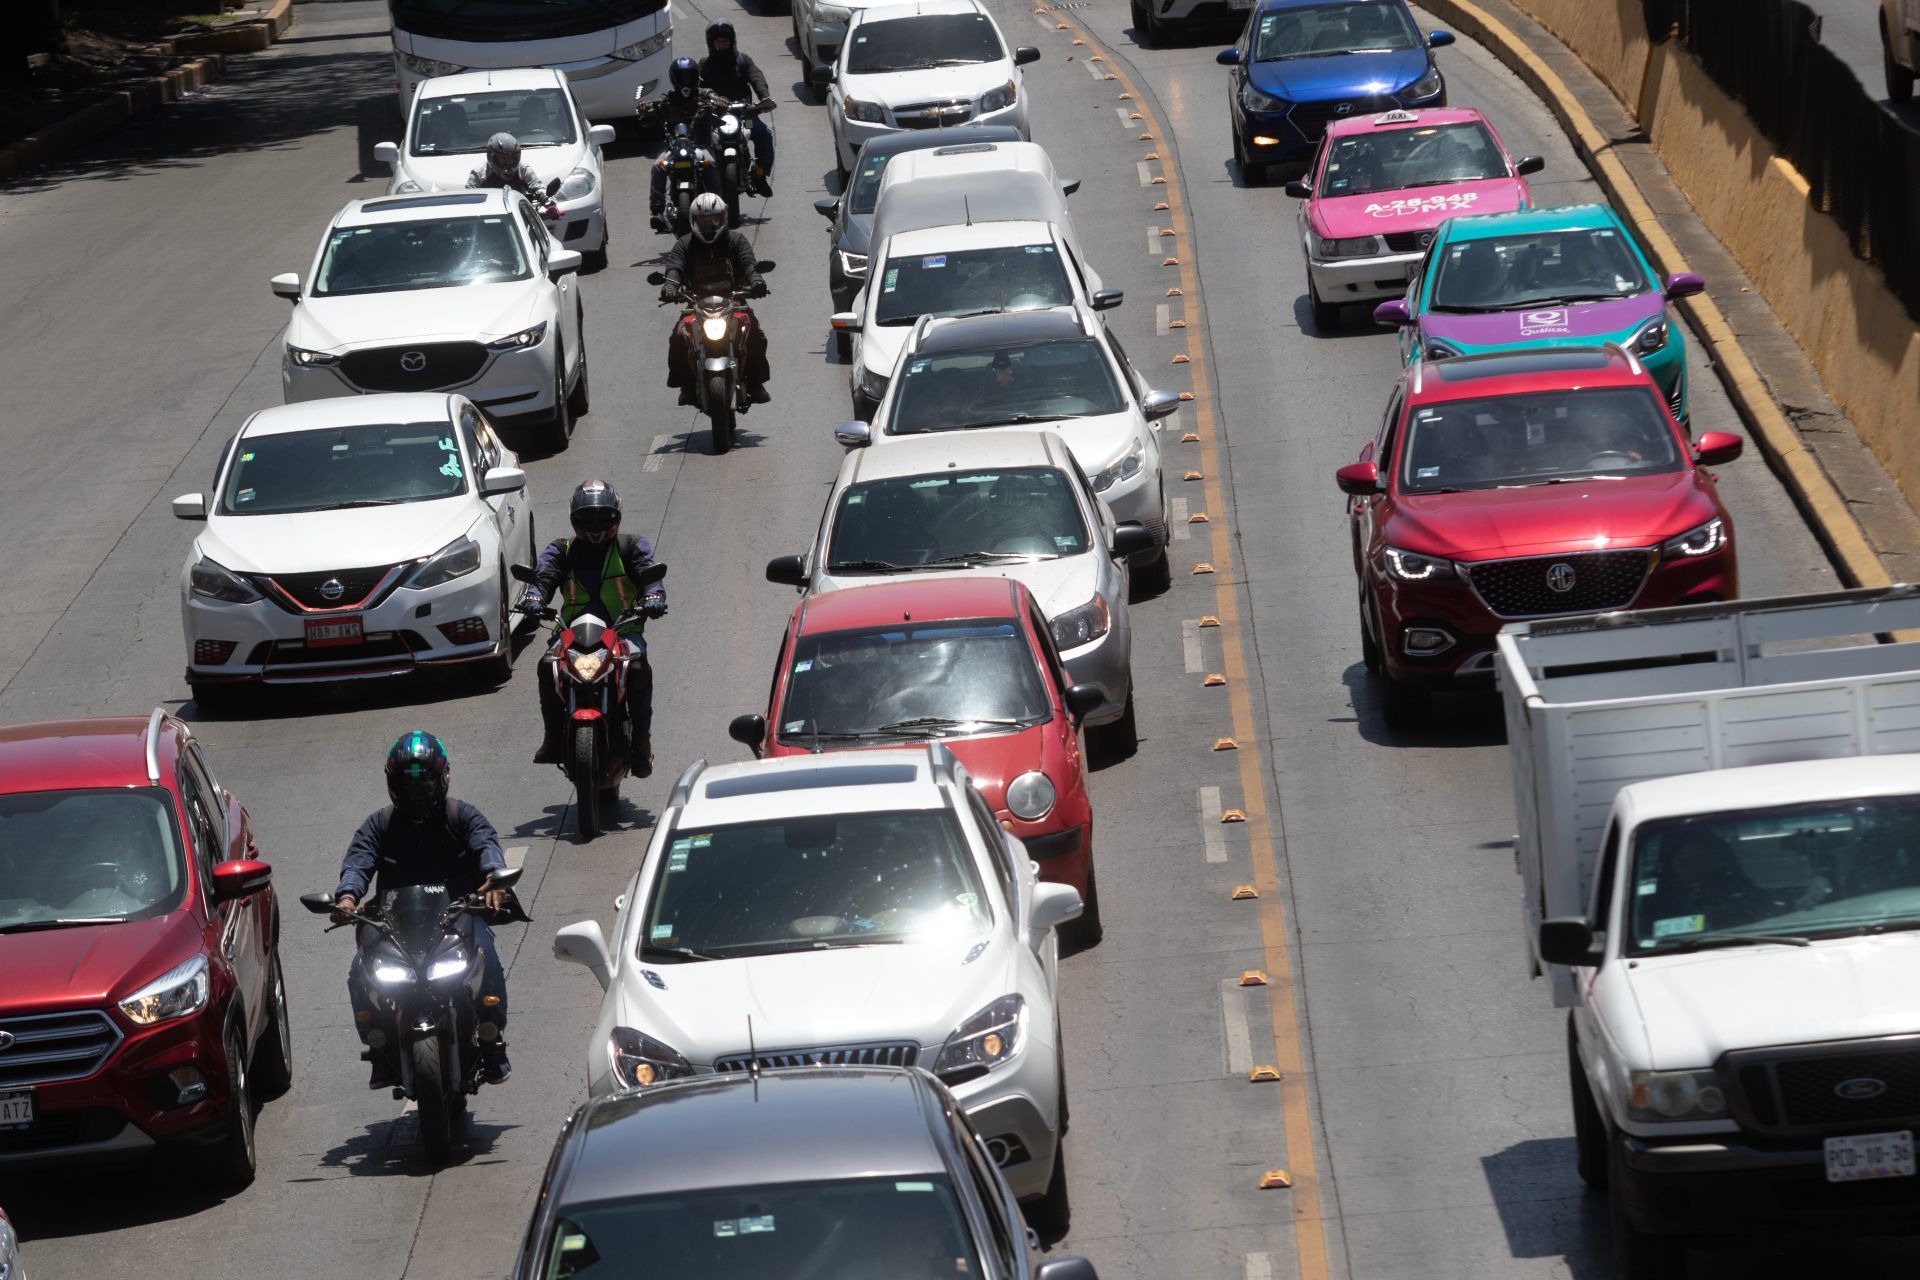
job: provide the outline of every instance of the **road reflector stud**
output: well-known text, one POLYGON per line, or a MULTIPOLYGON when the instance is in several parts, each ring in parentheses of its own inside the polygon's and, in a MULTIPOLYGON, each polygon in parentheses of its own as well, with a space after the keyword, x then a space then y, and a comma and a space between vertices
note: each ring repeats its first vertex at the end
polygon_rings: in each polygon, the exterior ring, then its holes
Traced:
POLYGON ((1190 515, 1186 522, 1190 524, 1201 524, 1210 522, 1208 515, 1203 512, 1197 512, 1190 515))
POLYGON ((1230 900, 1235 901, 1254 899, 1258 897, 1257 888, 1253 885, 1238 885, 1230 893, 1230 900))
POLYGON ((1190 357, 1183 353, 1175 355, 1169 362, 1174 365, 1178 365, 1190 363, 1190 357))
POLYGON ((1182 290, 1177 287, 1173 287, 1166 290, 1164 296, 1170 298, 1184 296, 1182 290))
POLYGON ((1275 1065, 1263 1064, 1254 1067, 1249 1071, 1248 1078, 1249 1082, 1271 1082, 1281 1080, 1281 1074, 1275 1065))
POLYGON ((1085 41, 1081 39, 1076 39, 1072 41, 1072 46, 1084 46, 1085 41))
POLYGON ((1190 391, 1182 391, 1178 393, 1178 398, 1182 401, 1190 401, 1194 399, 1194 393, 1190 391))
MULTIPOLYGON (((1149 133, 1140 133, 1137 140, 1142 141, 1151 141, 1153 136, 1149 133)), ((1151 158, 1158 159, 1157 155, 1151 158)))
POLYGON ((1157 152, 1151 152, 1142 158, 1149 161, 1158 161, 1160 158, 1157 152))
POLYGON ((1068 24, 1061 23, 1056 25, 1055 30, 1058 31, 1064 31, 1069 29, 1068 24))
POLYGON ((1176 231, 1171 228, 1160 228, 1158 233, 1161 238, 1168 238, 1176 235, 1176 231))
POLYGON ((1203 615, 1197 622, 1197 626, 1201 628, 1216 628, 1221 625, 1217 616, 1211 615, 1203 615))
MULTIPOLYGON (((1220 820, 1222 824, 1243 823, 1247 821, 1244 811, 1236 809, 1230 809, 1223 812, 1220 820)), ((1220 683, 1224 683, 1224 678, 1220 678, 1220 683)))
POLYGON ((1140 120, 1144 118, 1141 113, 1137 112, 1130 113, 1128 118, 1131 120, 1140 120))
POLYGON ((1264 986, 1268 984, 1268 976, 1264 971, 1253 969, 1243 971, 1238 981, 1238 985, 1242 987, 1264 986))
POLYGON ((1203 479, 1203 473, 1197 470, 1193 470, 1189 469, 1184 472, 1183 479, 1186 481, 1197 481, 1203 479))
POLYGON ((1268 1170, 1263 1173, 1259 1182, 1259 1189, 1286 1189, 1291 1187, 1292 1181, 1289 1173, 1284 1170, 1268 1170))
MULTIPOLYGON (((1210 673, 1203 678, 1203 687, 1221 687, 1228 683, 1223 673, 1210 673)), ((1238 817, 1223 816, 1222 821, 1244 821, 1244 814, 1238 817)), ((1240 811, 1227 811, 1231 814, 1237 813, 1240 811)))
MULTIPOLYGON (((1193 575, 1213 574, 1215 570, 1213 565, 1209 562, 1198 562, 1192 570, 1193 575)), ((1226 747, 1222 747, 1217 744, 1215 749, 1232 749, 1230 745, 1226 747)), ((1231 742, 1223 738, 1221 742, 1231 742)))
POLYGON ((1211 749, 1217 752, 1222 751, 1229 751, 1237 749, 1237 744, 1234 739, 1222 737, 1215 740, 1211 749))
POLYGON ((1093 62, 1102 62, 1106 60, 1103 55, 1096 54, 1089 56, 1088 61, 1093 62))
MULTIPOLYGON (((1162 201, 1154 205, 1155 211, 1165 211, 1169 209, 1168 202, 1162 201)), ((1156 183, 1164 181, 1163 179, 1155 179, 1156 183)))
POLYGON ((1182 329, 1187 327, 1185 319, 1174 319, 1169 321, 1168 327, 1171 329, 1182 329))
POLYGON ((1129 93, 1122 93, 1117 96, 1117 101, 1128 101, 1132 99, 1132 95, 1129 93))
POLYGON ((1163 259, 1161 266, 1175 266, 1179 265, 1179 260, 1174 257, 1168 257, 1163 259))
POLYGON ((1118 79, 1117 75, 1110 72, 1102 76, 1102 79, 1110 81, 1118 79))
POLYGON ((1199 437, 1196 432, 1184 432, 1179 443, 1199 443, 1199 437))

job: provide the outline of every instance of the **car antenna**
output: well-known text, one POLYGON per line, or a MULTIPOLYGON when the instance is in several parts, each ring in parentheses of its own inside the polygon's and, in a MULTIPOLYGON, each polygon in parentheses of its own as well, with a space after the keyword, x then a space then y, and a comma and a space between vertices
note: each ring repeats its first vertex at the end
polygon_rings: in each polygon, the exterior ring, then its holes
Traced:
POLYGON ((747 1015, 747 1025, 749 1044, 749 1055, 747 1068, 750 1079, 753 1083, 755 1101, 758 1097, 758 1083, 760 1071, 753 1032, 751 1015, 747 1015))
POLYGON ((970 196, 963 195, 963 207, 965 214, 965 225, 970 227, 973 225, 971 216, 970 201, 970 196))

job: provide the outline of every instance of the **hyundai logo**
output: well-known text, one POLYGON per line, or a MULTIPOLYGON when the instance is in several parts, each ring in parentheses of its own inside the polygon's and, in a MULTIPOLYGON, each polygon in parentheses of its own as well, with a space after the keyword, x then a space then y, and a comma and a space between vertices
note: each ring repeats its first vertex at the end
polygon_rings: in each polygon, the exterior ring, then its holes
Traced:
POLYGON ((1841 1081, 1834 1086, 1833 1091, 1836 1096, 1849 1101, 1866 1101, 1879 1097, 1887 1091, 1888 1085, 1881 1079, 1870 1077, 1855 1077, 1841 1081))
POLYGON ((337 600, 343 596, 345 589, 344 585, 337 579, 331 578, 320 584, 318 590, 320 595, 327 600, 337 600))
POLYGON ((426 363, 426 354, 421 351, 409 351, 402 354, 400 358, 400 365, 403 370, 409 372, 418 372, 424 370, 426 363))
POLYGON ((1547 571, 1545 580, 1547 586, 1554 592, 1563 594, 1572 590, 1576 584, 1577 579, 1575 571, 1571 565, 1562 562, 1552 565, 1547 571))
POLYGON ((16 1039, 15 1034, 4 1030, 0 1030, 0 1052, 4 1052, 9 1049, 14 1045, 16 1039))
POLYGON ((1341 115, 1346 115, 1350 113, 1352 109, 1352 104, 1348 102, 1340 102, 1335 109, 1336 114, 1341 115))

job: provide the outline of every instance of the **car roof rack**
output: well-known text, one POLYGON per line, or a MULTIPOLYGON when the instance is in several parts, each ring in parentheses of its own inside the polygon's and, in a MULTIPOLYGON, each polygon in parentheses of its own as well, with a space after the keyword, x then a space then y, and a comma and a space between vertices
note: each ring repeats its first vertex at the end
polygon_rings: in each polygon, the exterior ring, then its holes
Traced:
POLYGON ((144 749, 146 773, 149 783, 156 785, 160 783, 160 773, 158 755, 158 743, 160 730, 168 712, 162 707, 156 706, 150 715, 144 737, 144 749))
POLYGON ((690 764, 677 779, 672 789, 667 803, 669 808, 684 806, 690 800, 693 786, 701 772, 707 767, 705 758, 699 758, 690 764))
POLYGON ((927 744, 930 769, 934 781, 939 784, 957 785, 955 771, 957 763, 956 758, 944 742, 934 741, 927 744))

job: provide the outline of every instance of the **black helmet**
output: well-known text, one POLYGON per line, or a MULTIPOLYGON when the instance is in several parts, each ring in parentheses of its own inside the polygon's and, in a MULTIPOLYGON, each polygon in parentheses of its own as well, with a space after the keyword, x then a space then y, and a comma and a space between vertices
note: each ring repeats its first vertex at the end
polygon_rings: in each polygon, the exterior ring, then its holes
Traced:
POLYGON ((579 484, 574 492, 570 507, 570 520, 576 534, 595 544, 603 543, 616 534, 621 520, 621 508, 619 498, 611 486, 596 477, 579 484))
POLYGON ((671 92, 687 97, 692 97, 698 93, 700 86, 700 73, 698 63, 690 57, 683 56, 674 59, 669 68, 669 79, 671 92))
POLYGON ((705 33, 706 42, 710 55, 715 53, 715 42, 723 37, 729 42, 730 50, 737 50, 738 44, 735 28, 732 23, 724 20, 718 20, 709 24, 705 33))
POLYGON ((488 167, 497 173, 508 174, 517 169, 521 159, 521 144, 514 134, 499 131, 488 138, 485 148, 488 167))
POLYGON ((450 764, 441 742, 431 734, 416 730, 403 735, 391 746, 385 765, 388 793, 397 810, 410 821, 419 823, 443 809, 448 795, 450 764))

